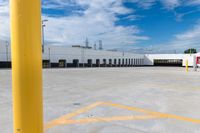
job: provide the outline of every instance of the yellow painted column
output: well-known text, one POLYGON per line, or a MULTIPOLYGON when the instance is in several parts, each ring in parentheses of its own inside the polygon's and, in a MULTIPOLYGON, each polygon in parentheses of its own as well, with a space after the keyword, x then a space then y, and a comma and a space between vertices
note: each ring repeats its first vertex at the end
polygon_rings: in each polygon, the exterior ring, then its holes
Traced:
POLYGON ((13 102, 14 124, 14 133, 43 133, 43 126, 42 93, 42 65, 41 28, 41 0, 11 0, 11 26, 12 64, 12 76, 13 98, 13 102))
POLYGON ((190 71, 189 70, 188 65, 188 58, 186 61, 186 72, 190 71))

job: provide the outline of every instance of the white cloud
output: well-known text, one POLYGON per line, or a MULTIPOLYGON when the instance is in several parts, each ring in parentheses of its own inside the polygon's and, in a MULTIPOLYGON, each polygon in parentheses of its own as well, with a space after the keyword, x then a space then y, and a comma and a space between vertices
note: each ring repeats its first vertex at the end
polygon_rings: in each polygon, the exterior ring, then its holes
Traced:
POLYGON ((165 8, 171 10, 181 5, 181 0, 160 0, 162 4, 163 4, 165 8))
POLYGON ((163 53, 164 52, 174 52, 175 49, 178 52, 182 52, 187 49, 190 48, 197 48, 195 49, 200 50, 200 21, 198 21, 195 26, 191 29, 182 33, 174 35, 174 39, 169 42, 168 42, 158 45, 157 44, 155 49, 163 53))
POLYGON ((185 4, 192 5, 200 5, 200 0, 189 0, 185 2, 187 3, 185 4))
POLYGON ((57 9, 63 9, 67 6, 75 6, 75 1, 69 0, 43 0, 42 3, 43 8, 48 9, 56 8, 57 9))
POLYGON ((132 45, 133 44, 140 40, 147 40, 148 38, 149 37, 137 36, 137 34, 141 32, 140 31, 136 26, 130 26, 126 27, 120 26, 116 26, 115 23, 118 19, 115 15, 116 14, 125 14, 130 13, 133 11, 122 6, 122 1, 119 1, 115 2, 115 0, 110 0, 103 2, 100 0, 96 0, 92 2, 88 0, 80 0, 76 2, 80 5, 87 5, 88 9, 84 11, 83 15, 81 16, 72 16, 55 18, 55 17, 44 16, 44 18, 49 20, 47 24, 46 32, 45 32, 49 42, 58 42, 61 44, 65 44, 69 45, 76 44, 83 44, 87 36, 92 44, 93 45, 95 41, 102 40, 103 40, 104 43, 106 48, 110 48, 122 46, 124 42, 132 42, 132 45))
POLYGON ((137 3, 139 7, 142 7, 144 9, 148 9, 154 5, 157 1, 158 0, 126 0, 126 2, 137 3))
POLYGON ((0 3, 0 32, 1 30, 0 35, 0 40, 8 40, 10 32, 9 29, 9 10, 8 1, 4 0, 0 3))
MULTIPOLYGON (((115 16, 118 14, 119 15, 129 14, 134 12, 134 10, 125 7, 122 0, 109 0, 105 1, 99 0, 49 0, 43 2, 43 8, 48 9, 60 9, 65 10, 69 6, 75 6, 84 7, 86 10, 81 11, 82 15, 72 15, 55 17, 48 14, 43 14, 43 19, 47 19, 50 21, 46 22, 45 35, 45 39, 48 43, 56 45, 63 45, 84 44, 85 38, 88 37, 92 46, 96 40, 103 40, 104 47, 108 48, 119 47, 125 42, 130 42, 128 43, 134 44, 141 40, 147 40, 150 38, 143 36, 139 36, 140 30, 135 26, 128 26, 126 27, 122 26, 118 26, 114 23, 119 19, 115 16)), ((1 24, 0 40, 4 40, 9 38, 9 25, 8 2, 4 1, 0 8, 4 9, 0 16, 0 26, 1 24)), ((76 12, 77 10, 73 11, 76 12)))
MULTIPOLYGON (((106 48, 117 48, 127 44, 131 45, 136 44, 140 41, 145 40, 149 40, 149 38, 145 36, 140 35, 141 31, 136 25, 130 26, 123 26, 117 25, 114 23, 120 19, 115 15, 129 15, 124 19, 128 19, 133 21, 137 18, 137 14, 135 14, 133 9, 126 8, 123 4, 124 1, 127 1, 137 3, 141 7, 147 9, 154 5, 157 2, 161 2, 165 8, 165 9, 172 10, 180 6, 200 5, 200 0, 192 0, 188 1, 182 0, 126 0, 108 0, 104 1, 100 0, 48 0, 43 2, 43 9, 60 9, 65 10, 69 7, 81 7, 85 10, 75 10, 73 11, 75 14, 64 16, 57 17, 45 14, 43 14, 43 18, 50 20, 46 22, 45 35, 46 42, 57 45, 63 45, 84 44, 85 38, 88 37, 90 41, 90 45, 93 45, 95 41, 102 40, 106 48), (77 12, 81 12, 81 15, 77 15, 77 12)), ((189 30, 184 33, 175 35, 175 39, 170 42, 165 44, 160 47, 162 49, 166 48, 167 49, 171 47, 173 49, 184 49, 187 47, 198 47, 198 41, 200 37, 200 26, 199 22, 193 29, 189 30)), ((9 7, 8 0, 4 0, 0 4, 0 40, 9 40, 9 7)), ((181 19, 184 14, 177 14, 177 19, 181 20, 181 19)))
POLYGON ((192 47, 200 49, 200 20, 192 29, 185 32, 184 33, 175 35, 176 39, 176 40, 172 42, 174 43, 172 43, 174 47, 181 48, 194 48, 192 47))
POLYGON ((181 2, 184 0, 126 0, 127 2, 131 2, 136 3, 141 7, 145 9, 148 9, 154 5, 158 2, 162 3, 162 5, 163 5, 165 9, 170 10, 172 10, 177 7, 181 5, 181 2))
POLYGON ((148 9, 152 7, 154 5, 159 2, 162 4, 165 9, 169 10, 173 10, 178 7, 181 6, 193 6, 200 5, 200 0, 125 0, 128 2, 136 3, 140 6, 139 7, 145 8, 143 9, 148 9))

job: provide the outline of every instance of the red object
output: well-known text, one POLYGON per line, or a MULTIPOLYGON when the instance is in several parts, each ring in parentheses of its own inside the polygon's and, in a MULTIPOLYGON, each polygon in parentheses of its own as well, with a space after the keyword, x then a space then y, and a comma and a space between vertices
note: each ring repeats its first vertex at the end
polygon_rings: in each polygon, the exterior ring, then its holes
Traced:
POLYGON ((200 57, 197 57, 196 63, 199 64, 200 64, 200 57))

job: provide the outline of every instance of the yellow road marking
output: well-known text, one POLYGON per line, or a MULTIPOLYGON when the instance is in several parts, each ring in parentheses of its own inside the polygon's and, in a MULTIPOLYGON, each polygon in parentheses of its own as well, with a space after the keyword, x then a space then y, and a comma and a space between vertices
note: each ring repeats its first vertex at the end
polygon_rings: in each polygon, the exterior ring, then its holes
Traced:
POLYGON ((135 120, 140 120, 153 119, 160 118, 164 118, 164 117, 152 115, 148 115, 144 116, 121 116, 107 117, 103 117, 87 118, 75 120, 63 120, 59 122, 59 125, 77 124, 89 123, 98 122, 104 122, 119 121, 135 120))
POLYGON ((87 123, 96 122, 106 122, 117 121, 136 120, 156 119, 159 118, 172 118, 178 120, 199 124, 200 124, 200 120, 198 119, 189 118, 175 115, 171 114, 157 112, 145 109, 133 107, 128 106, 109 102, 97 102, 90 105, 76 111, 63 116, 59 118, 49 122, 45 125, 45 130, 46 130, 53 127, 58 125, 77 124, 87 123), (76 120, 72 120, 71 118, 83 113, 84 113, 100 105, 105 105, 115 107, 132 111, 140 112, 146 114, 143 116, 123 116, 105 117, 86 118, 76 120))
POLYGON ((184 117, 171 114, 156 112, 150 110, 144 109, 133 107, 123 105, 119 104, 115 104, 110 102, 104 102, 105 105, 107 105, 111 106, 125 109, 133 111, 142 112, 147 114, 159 116, 167 118, 171 118, 184 121, 189 122, 200 124, 200 119, 196 119, 184 117))
POLYGON ((80 109, 76 111, 63 116, 59 118, 54 120, 47 123, 44 128, 45 128, 45 130, 53 127, 57 125, 58 125, 59 122, 63 120, 69 119, 73 117, 88 111, 96 107, 97 106, 101 105, 102 104, 104 103, 102 102, 98 102, 94 103, 90 105, 80 109))
POLYGON ((102 104, 114 107, 116 107, 128 110, 133 111, 140 112, 148 114, 155 115, 155 113, 154 112, 139 108, 127 106, 126 105, 116 104, 109 102, 105 102, 102 104))

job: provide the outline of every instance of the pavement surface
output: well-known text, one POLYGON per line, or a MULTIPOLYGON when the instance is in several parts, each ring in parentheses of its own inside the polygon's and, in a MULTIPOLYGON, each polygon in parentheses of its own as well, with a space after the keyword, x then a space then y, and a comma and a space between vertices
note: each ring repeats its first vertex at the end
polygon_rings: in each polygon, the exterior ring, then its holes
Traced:
MULTIPOLYGON (((43 70, 44 115, 44 125, 46 133, 121 133, 200 133, 200 72, 193 72, 192 68, 187 74, 184 68, 178 67, 131 67, 129 68, 104 68, 70 69, 47 69, 43 70)), ((0 70, 0 132, 5 133, 12 133, 12 104, 11 81, 11 70, 0 70)))

